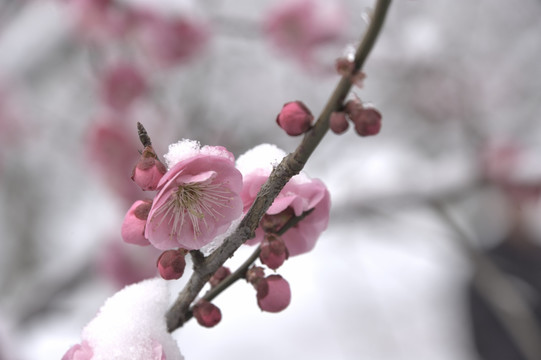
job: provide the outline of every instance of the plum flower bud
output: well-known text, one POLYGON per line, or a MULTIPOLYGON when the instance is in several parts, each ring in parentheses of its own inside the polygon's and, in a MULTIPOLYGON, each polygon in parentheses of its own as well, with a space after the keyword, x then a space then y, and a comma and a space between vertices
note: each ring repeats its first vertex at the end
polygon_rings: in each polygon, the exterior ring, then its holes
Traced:
POLYGON ((351 118, 355 125, 355 129, 357 133, 361 136, 369 136, 376 135, 380 132, 381 128, 381 123, 382 117, 380 112, 374 108, 364 108, 364 109, 355 114, 355 116, 351 118))
POLYGON ((248 282, 255 286, 260 280, 264 279, 265 275, 264 268, 257 266, 252 266, 246 273, 246 278, 247 282, 248 282))
POLYGON ((261 248, 260 257, 261 262, 270 268, 274 270, 280 267, 289 256, 289 253, 285 244, 281 237, 275 234, 266 234, 265 238, 261 244, 261 248))
POLYGON ((128 63, 119 63, 106 69, 101 80, 101 95, 106 104, 115 110, 124 110, 137 98, 145 93, 147 89, 147 85, 145 80, 139 70, 134 66, 128 63))
POLYGON ((349 124, 346 118, 346 114, 343 112, 332 112, 330 116, 330 128, 333 132, 337 134, 341 134, 345 132, 348 128, 349 124))
POLYGON ((268 288, 266 292, 257 290, 257 299, 258 305, 262 311, 272 312, 274 313, 282 311, 290 304, 291 298, 291 290, 288 282, 279 275, 270 275, 263 280, 267 283, 268 288))
POLYGON ((146 246, 150 244, 144 235, 147 220, 152 202, 149 200, 137 200, 130 208, 124 218, 121 229, 121 236, 124 242, 137 245, 146 246))
POLYGON ((264 215, 260 222, 260 226, 265 232, 272 233, 276 233, 280 230, 295 216, 294 211, 290 208, 289 208, 277 214, 272 215, 266 214, 264 215))
POLYGON ((159 192, 154 199, 145 230, 145 235, 154 247, 164 250, 180 247, 189 250, 199 249, 208 244, 218 235, 226 231, 234 220, 238 218, 242 212, 242 201, 239 195, 242 185, 242 174, 234 167, 234 156, 224 148, 217 146, 206 146, 201 148, 198 142, 185 140, 171 146, 169 152, 165 157, 170 169, 161 179, 158 185, 159 192))
POLYGON ((214 274, 209 281, 209 282, 212 288, 216 286, 223 280, 231 274, 231 273, 230 269, 224 266, 221 266, 214 274))
POLYGON ((164 164, 160 162, 153 148, 150 145, 145 147, 138 162, 133 170, 131 178, 142 190, 147 191, 151 190, 152 191, 157 189, 159 182, 167 170, 164 164))
POLYGON ((310 129, 314 117, 308 108, 300 101, 295 101, 286 103, 277 117, 276 121, 281 128, 285 130, 288 135, 293 136, 301 135, 310 129))
POLYGON ((221 312, 219 308, 213 304, 203 299, 202 299, 192 308, 193 314, 199 324, 205 327, 212 327, 218 324, 221 320, 221 312))
POLYGON ((177 250, 168 250, 163 252, 159 257, 157 261, 157 266, 161 277, 166 280, 170 280, 179 279, 183 274, 185 269, 186 263, 185 259, 186 251, 187 250, 181 249, 177 250))

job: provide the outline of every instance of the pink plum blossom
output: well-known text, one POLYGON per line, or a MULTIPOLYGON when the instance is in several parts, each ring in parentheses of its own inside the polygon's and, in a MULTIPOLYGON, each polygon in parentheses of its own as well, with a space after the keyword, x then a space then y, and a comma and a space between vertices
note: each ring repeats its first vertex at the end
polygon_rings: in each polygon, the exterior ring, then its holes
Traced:
POLYGON ((114 295, 106 301, 95 318, 86 325, 82 332, 82 341, 80 345, 73 346, 67 351, 62 360, 180 360, 184 360, 173 337, 168 333, 164 317, 169 305, 169 293, 166 280, 155 278, 128 286, 114 295))
POLYGON ((150 245, 149 241, 146 239, 144 234, 148 216, 151 208, 151 201, 147 200, 137 200, 130 208, 126 214, 121 227, 121 235, 124 242, 144 246, 150 245))
MULTIPOLYGON (((265 214, 272 216, 276 216, 293 211, 294 216, 300 216, 311 209, 311 213, 281 236, 286 245, 290 255, 295 256, 310 251, 314 247, 319 236, 327 227, 330 209, 330 195, 324 184, 319 180, 310 178, 302 172, 290 180, 281 191, 265 214)), ((256 147, 240 157, 237 162, 237 166, 243 174, 244 181, 241 194, 245 213, 250 208, 260 188, 264 184, 272 170, 273 163, 277 163, 286 153, 272 145, 265 144, 256 147)), ((261 242, 264 237, 264 230, 260 227, 256 231, 256 236, 245 243, 252 245, 261 242)))
POLYGON ((239 194, 242 187, 242 175, 234 166, 234 156, 223 147, 215 146, 206 146, 202 148, 195 142, 186 140, 175 147, 170 147, 170 153, 165 157, 171 169, 163 176, 158 185, 159 192, 154 199, 145 230, 145 236, 155 248, 164 250, 179 247, 189 250, 198 249, 208 244, 218 235, 226 231, 234 220, 241 216, 243 204, 239 194), (178 156, 171 153, 181 149, 178 156))
POLYGON ((295 0, 291 1, 283 1, 274 8, 269 11, 264 26, 265 32, 272 44, 283 53, 293 56, 305 63, 311 63, 313 54, 319 46, 328 44, 339 39, 344 31, 345 17, 341 4, 337 2, 314 0, 295 0))
POLYGON ((258 306, 264 311, 276 313, 282 311, 290 304, 291 298, 291 290, 288 282, 279 275, 271 275, 262 280, 268 285, 264 287, 258 286, 257 289, 257 298, 258 306), (260 289, 265 289, 262 291, 258 290, 260 289))

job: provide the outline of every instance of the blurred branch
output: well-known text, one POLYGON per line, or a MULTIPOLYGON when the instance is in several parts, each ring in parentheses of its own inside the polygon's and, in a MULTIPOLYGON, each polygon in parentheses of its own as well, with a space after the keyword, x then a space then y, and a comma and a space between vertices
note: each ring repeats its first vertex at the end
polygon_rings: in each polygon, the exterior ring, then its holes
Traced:
POLYGON ((441 202, 432 202, 432 207, 444 222, 455 232, 458 245, 475 267, 476 273, 472 283, 491 308, 517 346, 526 360, 541 360, 541 330, 535 320, 535 316, 532 310, 524 300, 517 292, 510 280, 495 266, 491 259, 485 256, 472 246, 469 237, 463 229, 448 213, 441 202))
MULTIPOLYGON (((201 263, 194 267, 194 272, 183 290, 179 294, 177 299, 166 315, 167 326, 170 333, 181 326, 185 321, 190 305, 213 274, 248 239, 253 237, 260 220, 285 185, 292 177, 300 172, 313 152, 329 129, 329 118, 332 112, 338 110, 342 105, 352 86, 349 76, 343 76, 331 96, 313 128, 306 134, 295 152, 288 154, 272 172, 266 182, 261 188, 253 204, 233 234, 226 239, 223 244, 201 263)), ((356 52, 353 73, 361 69, 369 54, 383 25, 391 0, 378 0, 375 7, 371 22, 356 52)))

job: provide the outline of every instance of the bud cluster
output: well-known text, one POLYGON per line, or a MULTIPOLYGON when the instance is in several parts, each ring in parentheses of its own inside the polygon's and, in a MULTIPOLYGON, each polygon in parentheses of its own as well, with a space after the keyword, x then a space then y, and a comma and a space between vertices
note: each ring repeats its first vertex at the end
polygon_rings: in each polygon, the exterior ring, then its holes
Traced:
POLYGON ((346 131, 349 127, 348 118, 354 125, 355 130, 359 136, 371 136, 376 135, 380 132, 382 116, 380 112, 372 106, 367 105, 362 103, 360 99, 356 98, 347 101, 342 111, 333 112, 330 117, 330 128, 335 134, 340 134, 346 131))

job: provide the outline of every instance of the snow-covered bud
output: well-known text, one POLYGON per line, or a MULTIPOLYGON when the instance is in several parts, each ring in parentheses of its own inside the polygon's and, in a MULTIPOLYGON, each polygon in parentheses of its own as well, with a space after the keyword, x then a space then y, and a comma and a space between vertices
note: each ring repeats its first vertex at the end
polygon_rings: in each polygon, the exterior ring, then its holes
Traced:
POLYGON ((144 246, 150 245, 149 241, 145 238, 144 233, 149 212, 151 208, 152 201, 148 200, 137 200, 130 208, 126 214, 121 227, 121 236, 124 242, 144 246))
POLYGON ((341 134, 345 132, 348 128, 349 124, 346 118, 346 114, 343 112, 332 112, 330 116, 330 128, 333 132, 337 134, 341 134))
POLYGON ((308 108, 300 101, 295 101, 286 103, 277 117, 276 121, 281 128, 285 130, 288 135, 293 136, 301 135, 310 129, 314 117, 308 108))
POLYGON ((295 215, 293 208, 287 207, 286 210, 274 215, 265 214, 260 222, 260 225, 263 230, 268 233, 276 233, 285 226, 285 224, 289 222, 295 215))
POLYGON ((212 288, 216 286, 223 280, 231 274, 231 273, 230 269, 224 266, 223 266, 218 269, 210 279, 209 282, 212 288))
POLYGON ((152 191, 157 189, 159 182, 167 170, 164 164, 160 162, 153 148, 150 145, 145 147, 138 162, 132 172, 132 179, 142 190, 147 191, 151 190, 152 191))
POLYGON ((211 303, 203 299, 202 299, 192 308, 193 315, 196 319, 199 324, 205 327, 213 327, 221 321, 221 312, 219 308, 211 303))
POLYGON ((280 267, 289 256, 288 250, 284 242, 281 237, 275 234, 266 234, 264 239, 261 245, 261 250, 259 258, 261 262, 271 269, 275 270, 280 267))
POLYGON ((168 280, 179 279, 183 275, 186 264, 185 258, 186 250, 182 249, 176 250, 168 250, 163 252, 160 256, 157 261, 157 265, 160 275, 163 279, 168 280))
POLYGON ((262 291, 260 292, 258 287, 257 298, 258 305, 262 311, 272 312, 274 313, 282 311, 290 304, 291 298, 291 290, 288 282, 279 275, 270 275, 263 280, 267 285, 267 291, 262 291))
POLYGON ((352 119, 355 125, 355 129, 357 133, 361 136, 369 136, 376 135, 380 132, 381 128, 381 123, 382 117, 380 112, 374 108, 364 108, 363 110, 358 112, 352 119))

